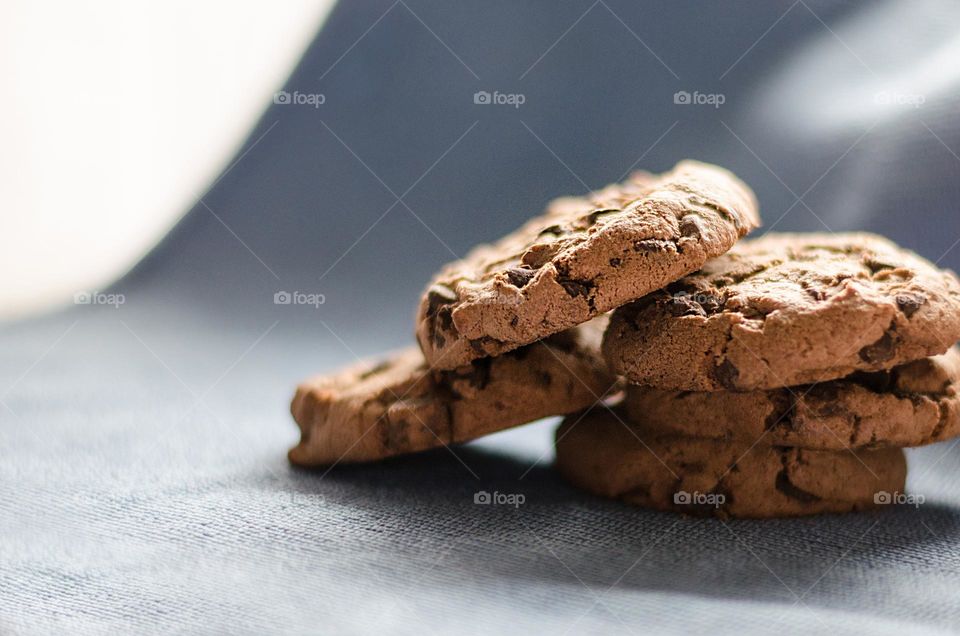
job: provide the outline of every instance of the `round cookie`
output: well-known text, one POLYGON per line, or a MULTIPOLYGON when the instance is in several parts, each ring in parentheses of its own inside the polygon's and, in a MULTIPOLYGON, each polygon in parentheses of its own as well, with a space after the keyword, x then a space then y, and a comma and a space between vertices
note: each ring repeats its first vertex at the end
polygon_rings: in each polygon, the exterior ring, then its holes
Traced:
POLYGON ((572 485, 594 494, 653 509, 722 517, 765 518, 846 512, 870 508, 886 500, 885 494, 903 493, 906 474, 904 451, 896 448, 836 452, 765 446, 679 436, 648 436, 622 423, 623 412, 597 409, 582 417, 570 415, 557 431, 557 467, 572 485))
POLYGON ((639 386, 629 386, 624 404, 628 414, 646 433, 686 435, 753 443, 760 439, 763 445, 786 446, 825 450, 843 450, 848 448, 907 447, 935 443, 960 435, 960 352, 953 348, 945 354, 908 363, 887 371, 857 373, 844 379, 829 381, 817 385, 747 392, 686 392, 666 391, 639 386))
POLYGON ((686 160, 664 175, 636 174, 630 181, 581 197, 565 197, 552 202, 545 213, 493 244, 474 248, 465 259, 447 265, 432 281, 421 300, 417 316, 417 337, 427 361, 436 368, 451 369, 481 357, 495 356, 576 325, 655 290, 701 267, 708 259, 728 251, 737 240, 759 224, 755 199, 751 190, 725 169, 686 160))
POLYGON ((417 347, 408 348, 383 361, 360 363, 333 375, 313 378, 298 387, 290 409, 301 431, 301 442, 288 453, 291 462, 305 467, 347 462, 372 461, 468 440, 548 416, 565 414, 585 408, 607 393, 615 383, 599 353, 599 345, 605 317, 497 358, 485 359, 448 372, 430 370, 417 347))
POLYGON ((845 377, 859 370, 876 371, 947 351, 960 337, 960 283, 954 275, 876 235, 857 233, 840 234, 773 234, 740 243, 728 253, 706 263, 701 270, 615 312, 604 342, 604 352, 613 369, 631 382, 667 390, 711 391, 724 390, 742 391, 808 384, 845 377))

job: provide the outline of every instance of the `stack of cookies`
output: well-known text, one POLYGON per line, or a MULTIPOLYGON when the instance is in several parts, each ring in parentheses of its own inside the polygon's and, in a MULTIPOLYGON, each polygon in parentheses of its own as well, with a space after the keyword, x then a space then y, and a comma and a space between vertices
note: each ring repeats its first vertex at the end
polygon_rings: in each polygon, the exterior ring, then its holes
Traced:
POLYGON ((291 462, 306 466, 369 461, 456 443, 549 416, 569 415, 557 432, 557 466, 571 483, 593 493, 653 508, 737 516, 762 517, 849 511, 872 506, 903 491, 906 470, 902 447, 930 443, 960 434, 960 355, 951 347, 960 337, 960 284, 954 275, 873 235, 771 235, 751 241, 739 240, 760 223, 751 190, 727 170, 687 160, 661 176, 644 173, 586 196, 561 198, 515 232, 443 268, 428 286, 419 305, 416 328, 418 346, 303 383, 291 404, 302 440, 290 453, 291 462))
POLYGON ((953 346, 960 336, 960 286, 955 276, 879 237, 865 234, 774 234, 741 243, 692 274, 614 312, 602 348, 611 368, 629 383, 623 405, 612 411, 591 413, 587 426, 570 419, 557 436, 560 469, 575 483, 591 491, 650 507, 753 517, 782 516, 855 510, 889 502, 904 492, 906 465, 901 447, 934 443, 960 434, 960 355, 953 346))

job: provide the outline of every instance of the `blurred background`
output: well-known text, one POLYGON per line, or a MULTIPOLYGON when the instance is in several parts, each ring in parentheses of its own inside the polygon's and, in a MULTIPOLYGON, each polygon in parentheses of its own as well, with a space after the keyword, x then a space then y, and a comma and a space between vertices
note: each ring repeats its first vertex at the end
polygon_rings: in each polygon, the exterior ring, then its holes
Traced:
MULTIPOLYGON (((16 316, 71 302, 75 293, 102 290, 128 270, 192 207, 199 218, 187 221, 180 238, 191 245, 207 226, 247 254, 233 254, 252 275, 229 279, 274 287, 280 278, 327 296, 362 288, 369 297, 408 304, 435 267, 513 228, 553 197, 599 187, 637 168, 663 171, 685 156, 717 162, 738 172, 759 194, 767 230, 881 231, 932 259, 956 267, 960 219, 951 206, 960 193, 959 65, 958 4, 945 0, 864 3, 812 0, 736 3, 594 1, 562 3, 545 14, 537 3, 467 3, 451 12, 432 2, 359 2, 337 8, 326 37, 307 48, 333 3, 294 1, 280 4, 101 2, 91 4, 7 2, 0 11, 3 118, 0 166, 0 316, 16 316), (285 89, 294 104, 272 99, 305 51, 285 89)), ((178 252, 179 271, 209 271, 216 249, 178 252)))

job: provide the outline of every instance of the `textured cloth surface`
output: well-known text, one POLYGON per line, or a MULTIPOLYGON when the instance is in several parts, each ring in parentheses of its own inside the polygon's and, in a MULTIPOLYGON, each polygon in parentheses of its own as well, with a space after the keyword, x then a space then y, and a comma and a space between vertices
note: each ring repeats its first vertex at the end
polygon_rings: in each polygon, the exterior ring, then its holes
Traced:
POLYGON ((952 74, 959 17, 955 3, 699 2, 433 3, 408 1, 341 4, 285 88, 326 95, 324 106, 272 105, 234 163, 158 249, 111 290, 125 299, 119 307, 87 305, 2 328, 0 344, 0 632, 5 633, 604 633, 951 633, 960 628, 960 452, 950 443, 909 451, 909 492, 925 497, 922 505, 891 505, 867 514, 765 522, 700 520, 638 510, 575 492, 551 470, 553 421, 509 431, 471 445, 370 465, 311 472, 290 468, 284 454, 297 435, 286 409, 297 380, 412 341, 412 312, 422 284, 440 264, 517 226, 553 195, 581 192, 618 178, 634 164, 661 171, 685 155, 729 166, 757 190, 768 229, 877 230, 945 265, 959 264, 960 129, 955 120, 960 84, 952 74), (473 103, 475 91, 525 94, 522 107, 473 103), (677 91, 725 94, 722 107, 673 103, 677 91), (323 294, 323 304, 274 304, 274 293, 323 294), (503 495, 519 505, 473 503, 480 491, 503 495), (922 92, 921 107, 900 104, 922 92), (875 99, 881 89, 907 97, 875 99), (911 69, 927 73, 910 85, 911 69))

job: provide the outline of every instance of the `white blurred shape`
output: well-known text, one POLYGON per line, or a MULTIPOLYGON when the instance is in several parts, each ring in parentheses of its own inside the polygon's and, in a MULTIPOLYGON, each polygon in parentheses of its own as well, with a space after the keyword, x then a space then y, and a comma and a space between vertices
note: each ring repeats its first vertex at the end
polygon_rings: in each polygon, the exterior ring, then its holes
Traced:
POLYGON ((129 268, 169 229, 226 164, 284 80, 332 7, 333 0, 269 2, 187 1, 107 0, 89 3, 8 0, 0 5, 0 187, 0 316, 7 317, 68 301, 76 290, 101 288, 129 268))
POLYGON ((757 112, 770 114, 789 123, 799 136, 831 139, 839 131, 850 133, 863 124, 900 118, 934 100, 960 80, 960 37, 953 28, 934 32, 927 28, 933 15, 946 24, 960 24, 960 4, 952 0, 917 0, 913 2, 877 2, 866 5, 846 21, 820 30, 818 37, 812 37, 783 64, 776 67, 776 76, 757 101, 757 112))

